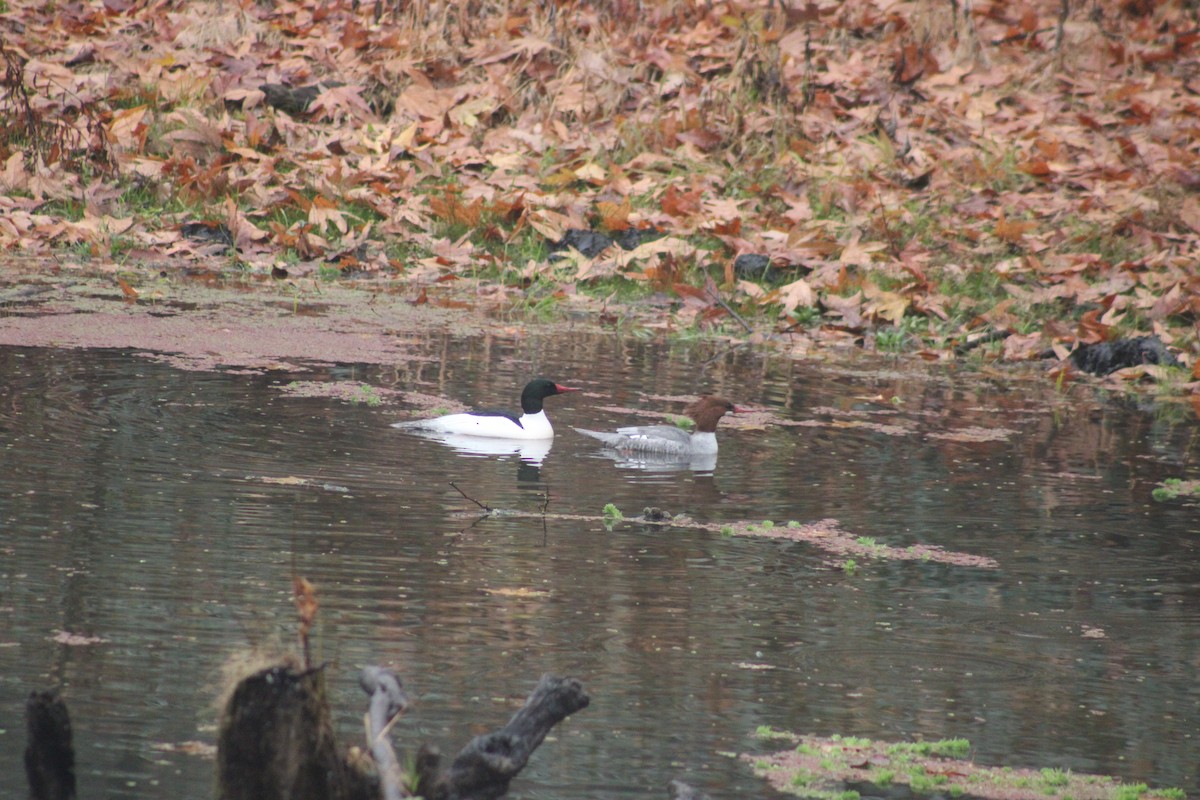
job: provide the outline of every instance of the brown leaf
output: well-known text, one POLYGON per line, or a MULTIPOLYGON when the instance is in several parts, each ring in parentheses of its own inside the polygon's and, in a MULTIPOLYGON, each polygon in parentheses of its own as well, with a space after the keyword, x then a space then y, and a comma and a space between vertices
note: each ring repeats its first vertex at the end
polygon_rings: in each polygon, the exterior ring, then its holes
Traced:
POLYGON ((724 141, 724 137, 720 133, 705 129, 694 129, 676 134, 676 139, 680 141, 692 144, 702 151, 706 152, 715 148, 724 141))
POLYGON ((667 188, 661 201, 661 209, 670 216, 679 217, 684 217, 697 213, 700 208, 701 191, 697 189, 686 192, 681 192, 676 189, 675 185, 671 184, 667 188))
POLYGON ((816 300, 815 292, 805 279, 800 279, 781 287, 777 292, 785 314, 789 314, 799 307, 812 307, 816 300))
POLYGON ((1037 332, 1023 335, 1015 334, 1008 336, 1004 341, 1004 359, 1008 361, 1028 360, 1037 358, 1043 346, 1041 334, 1037 332))
POLYGON ((1088 344, 1106 341, 1112 337, 1112 328, 1100 321, 1101 310, 1093 309, 1082 315, 1076 335, 1079 342, 1088 344))
POLYGON ((861 310, 863 295, 860 291, 848 297, 843 297, 831 294, 827 294, 822 297, 822 303, 831 314, 842 318, 844 324, 851 329, 860 329, 863 324, 861 310))
POLYGON ((1018 167, 1020 170, 1034 177, 1045 178, 1053 175, 1053 171, 1047 161, 1040 159, 1022 162, 1018 167))
POLYGON ((1017 221, 1009 222, 1002 211, 995 225, 994 230, 996 237, 1011 244, 1017 245, 1021 244, 1024 234, 1036 227, 1033 221, 1017 221))

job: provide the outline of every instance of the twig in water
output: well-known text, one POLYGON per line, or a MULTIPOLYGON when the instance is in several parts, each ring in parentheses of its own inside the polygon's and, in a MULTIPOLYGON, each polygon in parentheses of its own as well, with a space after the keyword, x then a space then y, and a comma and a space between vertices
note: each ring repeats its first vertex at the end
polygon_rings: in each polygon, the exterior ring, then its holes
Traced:
POLYGON ((493 509, 469 496, 458 487, 455 482, 452 481, 448 484, 457 490, 464 498, 474 503, 486 512, 491 513, 493 509))

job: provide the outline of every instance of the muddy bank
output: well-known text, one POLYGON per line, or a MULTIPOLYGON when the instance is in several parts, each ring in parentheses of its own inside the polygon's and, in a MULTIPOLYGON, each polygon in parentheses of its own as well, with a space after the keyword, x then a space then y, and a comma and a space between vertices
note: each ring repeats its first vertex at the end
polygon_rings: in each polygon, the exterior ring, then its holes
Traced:
POLYGON ((527 332, 525 325, 503 319, 503 303, 459 289, 419 294, 397 282, 373 281, 358 284, 310 282, 302 285, 276 281, 165 278, 131 289, 109 275, 51 274, 0 264, 0 345, 136 349, 163 354, 178 367, 198 369, 231 368, 296 370, 312 362, 385 364, 420 357, 410 348, 430 331, 466 335, 488 332, 519 336, 527 332))

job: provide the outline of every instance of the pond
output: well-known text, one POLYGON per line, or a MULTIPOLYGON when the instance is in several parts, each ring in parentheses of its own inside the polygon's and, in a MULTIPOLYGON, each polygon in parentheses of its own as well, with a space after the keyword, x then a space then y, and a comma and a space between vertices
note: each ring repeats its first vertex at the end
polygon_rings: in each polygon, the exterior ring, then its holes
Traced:
POLYGON ((1185 501, 1155 502, 1150 492, 1165 477, 1196 478, 1196 424, 1076 387, 1063 395, 1038 373, 1001 375, 865 361, 798 361, 744 347, 582 334, 508 337, 430 335, 390 367, 314 363, 303 369, 199 371, 140 351, 0 347, 0 703, 0 796, 22 797, 23 701, 30 690, 60 685, 72 711, 82 798, 211 797, 213 763, 187 743, 212 743, 223 664, 250 651, 294 647, 293 574, 316 583, 321 604, 313 651, 328 673, 341 742, 358 742, 364 705, 356 670, 376 662, 397 670, 416 702, 395 733, 402 751, 428 740, 449 753, 508 718, 544 672, 578 677, 593 703, 556 729, 512 787, 523 798, 662 798, 675 777, 722 798, 774 796, 731 753, 770 750, 753 736, 757 727, 891 739, 967 737, 976 762, 1090 771, 1199 793, 1200 517, 1185 501), (584 390, 546 401, 559 435, 541 457, 463 452, 389 427, 414 409, 401 392, 513 407, 521 384, 537 373, 584 390), (647 469, 611 460, 570 426, 605 428, 650 421, 633 410, 680 411, 683 397, 709 390, 762 412, 721 422, 719 459, 710 469, 647 469), (995 560, 996 567, 835 556, 808 543, 628 521, 606 527, 601 511, 610 502, 631 517, 652 506, 708 523, 835 521, 863 541, 902 548, 924 544, 995 560), (297 393, 299 382, 366 384, 352 399, 297 393), (484 516, 465 494, 491 507, 528 513, 484 516))

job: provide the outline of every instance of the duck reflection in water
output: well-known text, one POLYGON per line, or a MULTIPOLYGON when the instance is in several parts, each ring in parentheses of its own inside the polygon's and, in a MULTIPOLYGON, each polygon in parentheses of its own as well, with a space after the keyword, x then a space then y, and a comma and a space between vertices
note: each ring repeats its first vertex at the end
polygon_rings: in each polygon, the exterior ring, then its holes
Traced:
POLYGON ((516 455, 522 463, 539 467, 551 450, 553 439, 525 440, 481 437, 473 435, 412 431, 414 435, 435 441, 450 447, 456 452, 468 456, 486 457, 516 455))

